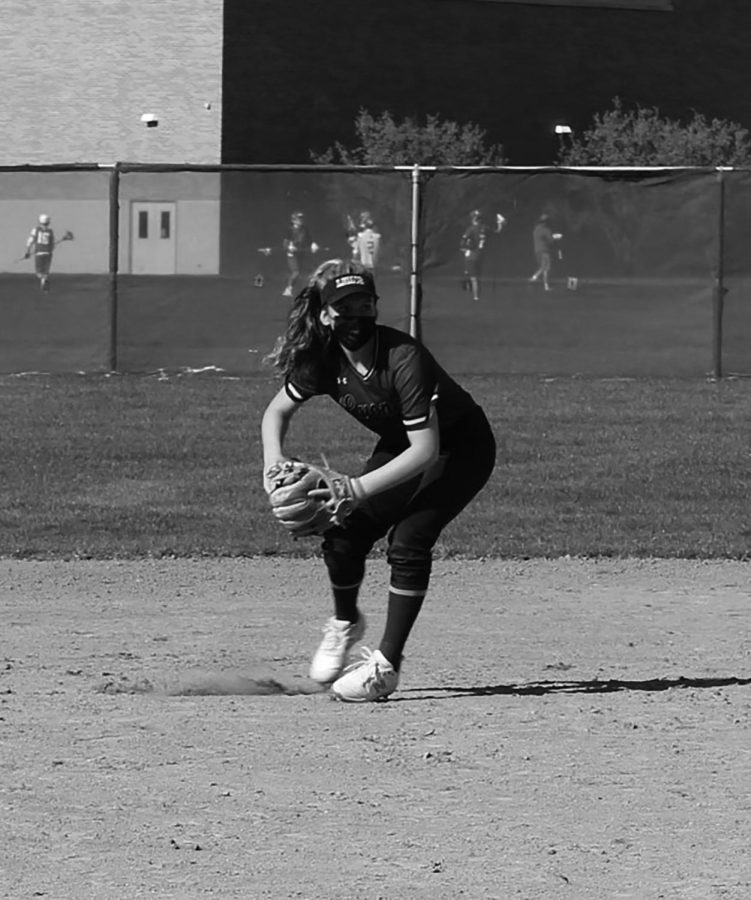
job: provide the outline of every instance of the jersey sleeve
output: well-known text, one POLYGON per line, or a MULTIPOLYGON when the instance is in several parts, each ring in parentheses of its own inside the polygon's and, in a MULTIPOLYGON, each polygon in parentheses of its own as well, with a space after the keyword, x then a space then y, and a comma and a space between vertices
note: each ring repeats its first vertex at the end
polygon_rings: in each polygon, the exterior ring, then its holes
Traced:
POLYGON ((287 396, 295 402, 302 403, 314 396, 330 393, 324 384, 320 374, 315 371, 309 366, 299 365, 294 370, 285 380, 284 386, 287 396))
POLYGON ((400 347, 398 356, 394 361, 394 386, 399 398, 402 422, 406 431, 414 431, 427 427, 432 409, 438 400, 437 375, 432 358, 419 343, 400 347))
POLYGON ((285 392, 290 399, 297 403, 302 403, 314 396, 314 394, 308 392, 290 379, 286 379, 284 384, 285 392))

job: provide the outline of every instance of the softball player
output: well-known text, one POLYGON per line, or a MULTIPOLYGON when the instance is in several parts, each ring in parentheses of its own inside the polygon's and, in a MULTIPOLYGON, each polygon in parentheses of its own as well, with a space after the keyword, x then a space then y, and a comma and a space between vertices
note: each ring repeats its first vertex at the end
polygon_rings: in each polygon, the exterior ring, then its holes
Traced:
POLYGON ((321 544, 333 596, 334 615, 323 628, 324 637, 312 660, 309 677, 330 687, 337 699, 354 702, 384 699, 397 688, 404 646, 423 604, 430 580, 433 548, 444 527, 454 519, 487 482, 495 462, 496 442, 485 414, 468 392, 447 374, 424 346, 403 332, 377 324, 377 296, 372 275, 355 261, 331 260, 321 265, 293 302, 285 333, 269 358, 284 378, 284 385, 267 406, 262 423, 264 470, 285 459, 284 442, 291 420, 310 397, 326 394, 378 438, 362 473, 353 481, 360 503, 343 525, 326 531, 321 544), (385 629, 376 651, 363 648, 363 660, 345 669, 347 655, 365 631, 365 617, 358 609, 358 596, 365 572, 366 559, 375 542, 386 536, 390 574, 385 629))

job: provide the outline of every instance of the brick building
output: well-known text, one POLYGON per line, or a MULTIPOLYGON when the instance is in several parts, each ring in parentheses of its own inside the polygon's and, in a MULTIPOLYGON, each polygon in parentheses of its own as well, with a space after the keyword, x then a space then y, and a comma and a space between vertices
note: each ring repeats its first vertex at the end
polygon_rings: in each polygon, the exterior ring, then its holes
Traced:
POLYGON ((3 99, 0 105, 0 165, 128 161, 219 163, 221 150, 223 13, 220 0, 63 0, 51 4, 4 0, 2 7, 3 26, 0 30, 0 82, 3 86, 3 99), (140 119, 144 114, 157 116, 158 126, 148 128, 140 119))
MULTIPOLYGON (((0 110, 0 165, 13 166, 82 163, 110 164, 116 162, 218 164, 221 160, 222 72, 223 22, 221 4, 214 0, 68 0, 48 5, 5 0, 0 38, 0 81, 5 88, 0 110)), ((124 174, 120 184, 120 270, 124 272, 201 274, 219 271, 220 178, 219 174, 124 174)), ((51 172, 0 171, 0 271, 13 272, 28 229, 42 210, 76 234, 76 241, 56 255, 55 268, 58 272, 105 273, 109 268, 109 177, 107 171, 51 172)))

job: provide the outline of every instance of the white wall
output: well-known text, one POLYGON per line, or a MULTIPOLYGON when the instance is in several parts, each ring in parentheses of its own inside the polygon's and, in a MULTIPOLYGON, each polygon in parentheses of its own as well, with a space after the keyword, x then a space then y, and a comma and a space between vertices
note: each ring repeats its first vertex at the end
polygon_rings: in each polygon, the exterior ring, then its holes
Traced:
MULTIPOLYGON (((29 260, 16 262, 24 253, 27 237, 42 212, 50 215, 57 240, 67 230, 73 231, 75 240, 58 246, 53 259, 52 273, 106 274, 109 270, 109 170, 88 172, 48 172, 38 171, 0 172, 0 273, 32 273, 34 264, 29 260)), ((129 272, 131 231, 130 222, 131 200, 176 202, 176 274, 218 274, 220 259, 220 175, 215 173, 177 173, 125 173, 120 178, 119 242, 119 272, 129 272)))

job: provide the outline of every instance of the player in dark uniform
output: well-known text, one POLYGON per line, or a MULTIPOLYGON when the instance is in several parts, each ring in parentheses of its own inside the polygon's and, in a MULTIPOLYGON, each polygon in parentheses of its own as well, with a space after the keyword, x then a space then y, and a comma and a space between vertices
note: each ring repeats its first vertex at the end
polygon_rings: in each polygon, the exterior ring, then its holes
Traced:
POLYGON ((489 238, 500 233, 507 221, 501 213, 497 213, 495 217, 495 226, 493 230, 489 231, 484 221, 480 210, 473 210, 469 217, 469 225, 463 233, 460 240, 460 247, 464 260, 463 278, 462 283, 464 289, 472 292, 473 300, 480 301, 480 281, 482 273, 482 264, 488 245, 489 238))
POLYGON ((403 649, 428 590, 434 546, 442 530, 486 484, 495 463, 495 440, 486 416, 476 400, 442 369, 428 350, 408 334, 377 324, 377 297, 372 276, 360 263, 333 259, 320 266, 292 304, 286 332, 269 358, 284 378, 284 385, 268 405, 263 418, 264 471, 285 457, 284 442, 292 416, 314 395, 327 395, 379 438, 353 489, 361 503, 343 525, 325 533, 321 548, 333 591, 334 615, 325 625, 323 639, 311 663, 310 678, 329 685, 335 697, 347 701, 366 701, 384 698, 397 688, 403 649), (358 594, 364 576, 366 558, 376 541, 386 536, 390 574, 385 630, 377 651, 363 650, 364 660, 344 670, 347 654, 364 633, 365 619, 358 607, 358 594))
POLYGON ((304 215, 300 210, 292 213, 290 220, 290 225, 283 241, 283 245, 288 265, 288 278, 286 286, 283 292, 283 296, 292 297, 296 286, 302 274, 307 268, 309 253, 315 254, 319 249, 317 244, 312 239, 308 228, 304 221, 304 215))
POLYGON ((470 223, 462 235, 460 242, 460 249, 464 258, 463 283, 464 289, 471 289, 473 300, 478 301, 480 297, 479 290, 479 282, 483 253, 487 239, 487 232, 479 210, 473 210, 470 214, 470 223))
POLYGON ((551 218, 547 213, 543 213, 533 228, 533 250, 538 267, 528 281, 535 282, 542 276, 544 291, 550 291, 551 287, 549 282, 552 263, 553 245, 563 237, 560 233, 553 233, 549 223, 551 218))
POLYGON ((53 253, 55 248, 55 236, 50 224, 50 217, 46 214, 41 214, 37 224, 31 231, 27 240, 25 258, 27 258, 33 254, 36 275, 42 291, 48 291, 48 282, 53 253))

